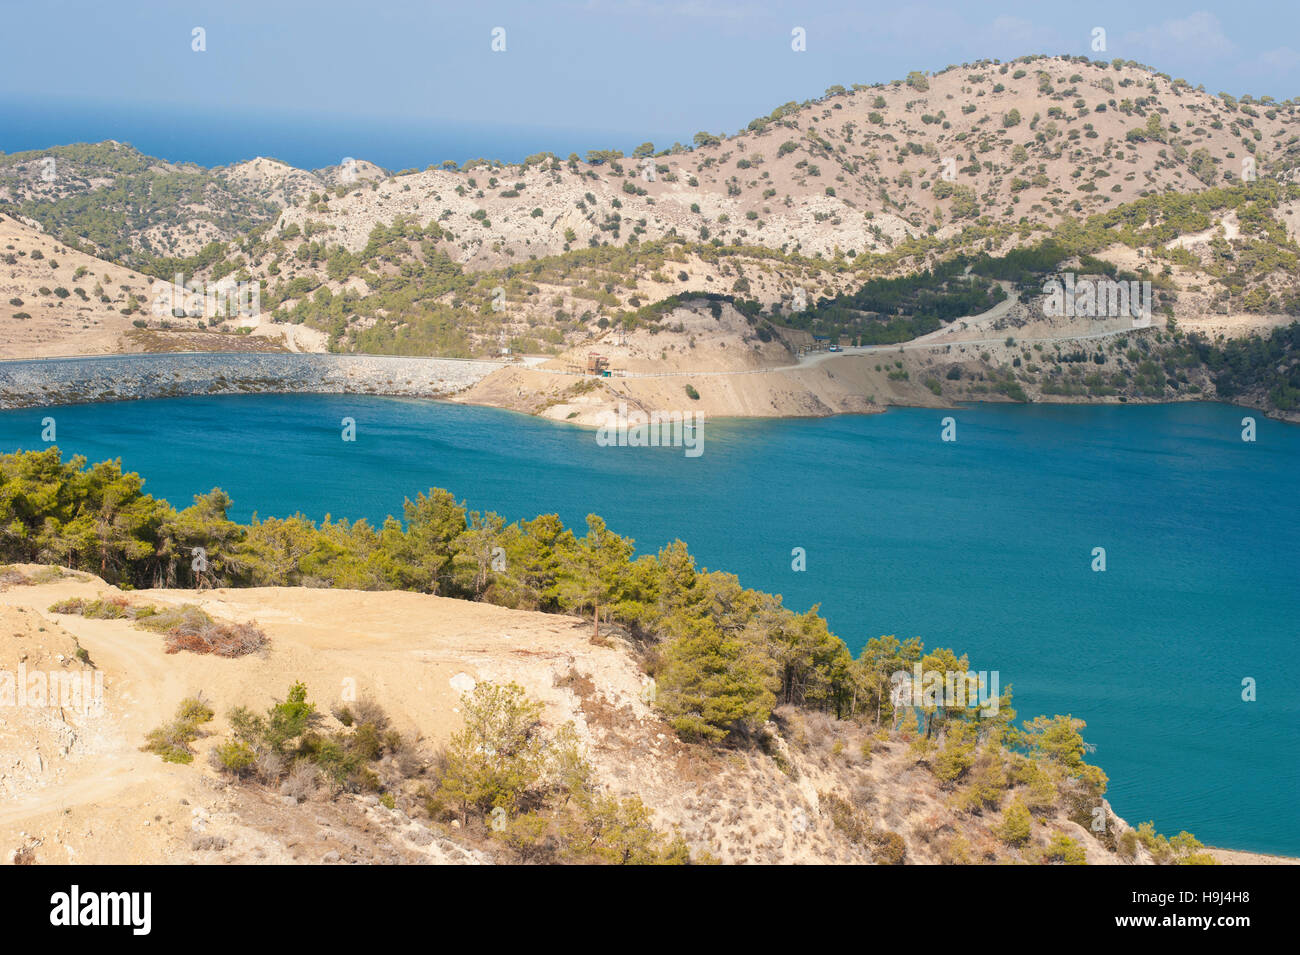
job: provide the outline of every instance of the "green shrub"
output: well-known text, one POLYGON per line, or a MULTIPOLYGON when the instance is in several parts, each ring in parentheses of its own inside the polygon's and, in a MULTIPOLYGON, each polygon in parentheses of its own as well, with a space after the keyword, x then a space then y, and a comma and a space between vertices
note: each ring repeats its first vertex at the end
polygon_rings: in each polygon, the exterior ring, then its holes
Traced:
POLYGON ((1002 824, 997 829, 998 838, 1008 845, 1015 847, 1022 846, 1028 842, 1030 836, 1032 824, 1032 817, 1024 803, 1019 799, 1014 799, 1004 812, 1002 824))
POLYGON ((540 733, 541 705, 527 699, 522 688, 514 683, 503 685, 480 683, 463 699, 462 710, 464 728, 452 736, 447 749, 445 766, 436 797, 445 805, 457 807, 463 819, 472 811, 485 815, 497 806, 509 811, 517 806, 527 791, 537 783, 543 772, 543 742, 540 733))
POLYGON ((1062 832, 1056 832, 1043 852, 1043 862, 1070 865, 1086 865, 1086 852, 1083 846, 1062 832))
POLYGON ((375 791, 384 787, 371 765, 402 747, 401 734, 388 728, 388 717, 380 706, 365 700, 337 708, 334 714, 344 728, 330 733, 322 728, 322 717, 307 697, 307 687, 300 682, 290 687, 287 697, 260 714, 243 707, 236 707, 227 714, 233 737, 218 748, 216 767, 242 776, 254 764, 262 782, 272 783, 306 766, 337 789, 348 791, 375 791))
POLYGON ((178 707, 176 718, 170 722, 149 732, 142 750, 154 753, 167 762, 186 764, 192 762, 194 753, 189 744, 200 736, 199 726, 211 720, 214 712, 198 697, 183 699, 178 707))
POLYGON ((125 597, 114 597, 113 598, 88 600, 84 598, 71 598, 56 602, 48 610, 53 613, 79 615, 92 619, 121 619, 134 616, 133 608, 125 597))
POLYGON ((751 734, 768 719, 775 701, 775 682, 771 664, 756 646, 733 638, 714 627, 703 627, 699 633, 684 635, 670 642, 663 652, 664 666, 658 677, 658 702, 673 727, 684 737, 716 742, 735 736, 744 737, 751 734))
POLYGON ((906 844, 900 833, 889 831, 884 831, 876 834, 873 848, 873 857, 877 864, 886 865, 903 865, 906 859, 906 844))
POLYGON ((86 599, 80 598, 68 598, 63 600, 55 602, 48 609, 49 613, 64 614, 70 614, 81 615, 87 603, 86 599))
POLYGON ((256 753, 249 744, 240 740, 228 740, 218 745, 214 751, 217 767, 241 776, 251 769, 256 761, 256 753))
POLYGON ((213 709, 196 696, 183 700, 178 709, 177 718, 197 724, 211 721, 215 715, 213 709))

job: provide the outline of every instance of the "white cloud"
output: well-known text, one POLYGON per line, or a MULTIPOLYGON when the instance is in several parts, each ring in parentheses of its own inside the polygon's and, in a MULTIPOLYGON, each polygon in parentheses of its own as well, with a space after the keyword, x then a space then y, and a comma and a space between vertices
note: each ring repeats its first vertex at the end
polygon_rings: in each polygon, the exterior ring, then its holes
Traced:
POLYGON ((1227 37, 1217 16, 1207 11, 1198 11, 1179 19, 1166 20, 1158 25, 1125 34, 1121 41, 1126 52, 1130 47, 1145 54, 1142 58, 1159 59, 1192 56, 1203 59, 1230 56, 1237 50, 1236 45, 1227 37))
POLYGON ((1300 54, 1288 47, 1282 47, 1262 52, 1249 63, 1248 67, 1259 72, 1288 74, 1294 72, 1300 64, 1300 54))

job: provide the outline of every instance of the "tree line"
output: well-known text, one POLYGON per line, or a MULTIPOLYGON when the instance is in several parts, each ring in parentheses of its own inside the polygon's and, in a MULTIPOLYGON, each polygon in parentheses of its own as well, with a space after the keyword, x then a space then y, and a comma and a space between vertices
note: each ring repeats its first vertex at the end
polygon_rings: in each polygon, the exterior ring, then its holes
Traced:
MULTIPOLYGON (((510 523, 496 513, 469 510, 448 491, 435 488, 405 501, 400 519, 390 515, 377 527, 364 520, 257 517, 240 524, 227 516, 233 501, 220 488, 197 496, 181 511, 143 491, 144 481, 115 460, 89 465, 82 455, 65 460, 55 447, 0 455, 0 559, 15 563, 51 563, 95 574, 124 589, 147 587, 223 587, 294 586, 413 591, 488 602, 505 607, 580 615, 591 622, 593 641, 618 633, 633 643, 656 687, 656 704, 682 737, 716 743, 742 742, 756 736, 778 706, 791 705, 889 726, 906 714, 891 701, 891 675, 920 663, 924 670, 966 673, 968 660, 946 649, 926 650, 920 640, 884 636, 869 640, 856 659, 815 607, 801 614, 784 606, 781 597, 741 586, 736 575, 700 568, 680 539, 651 554, 636 555, 633 540, 615 533, 593 513, 581 537, 552 514, 510 523)), ((923 706, 912 717, 925 737, 937 740, 955 723, 966 723, 979 738, 1004 739, 1013 716, 1008 688, 994 718, 980 717, 974 707, 923 706)))

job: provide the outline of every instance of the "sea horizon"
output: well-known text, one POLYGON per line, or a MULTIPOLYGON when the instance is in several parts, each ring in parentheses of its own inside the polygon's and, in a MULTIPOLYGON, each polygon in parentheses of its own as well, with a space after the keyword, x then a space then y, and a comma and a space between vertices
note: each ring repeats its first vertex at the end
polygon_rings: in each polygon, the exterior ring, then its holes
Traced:
POLYGON ((567 128, 381 116, 363 117, 298 111, 188 110, 178 117, 176 108, 161 104, 115 106, 55 100, 36 102, 0 98, 0 153, 9 154, 111 140, 128 144, 144 154, 175 163, 191 163, 212 169, 262 157, 280 160, 300 169, 313 170, 339 165, 345 157, 371 162, 387 170, 424 169, 451 159, 459 164, 477 158, 517 164, 534 153, 551 152, 561 157, 594 149, 631 149, 648 140, 665 149, 675 141, 689 142, 689 133, 670 140, 662 133, 575 127, 567 128))

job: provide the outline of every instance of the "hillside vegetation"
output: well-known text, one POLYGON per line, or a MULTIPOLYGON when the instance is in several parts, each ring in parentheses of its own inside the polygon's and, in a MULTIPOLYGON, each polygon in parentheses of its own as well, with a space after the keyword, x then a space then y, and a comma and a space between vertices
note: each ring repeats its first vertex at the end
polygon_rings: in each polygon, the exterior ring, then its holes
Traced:
MULTIPOLYGON (((890 635, 870 640, 856 659, 816 612, 789 611, 778 597, 741 587, 733 574, 700 571, 682 541, 636 558, 632 544, 591 514, 581 538, 551 514, 507 525, 498 515, 469 512, 446 491, 430 489, 377 529, 363 522, 266 519, 242 526, 227 519, 228 498, 216 489, 181 512, 143 493, 141 479, 109 461, 86 469, 83 458, 67 462, 53 449, 0 456, 0 557, 15 563, 52 562, 129 587, 159 584, 207 587, 301 586, 433 593, 508 607, 587 616, 592 644, 622 643, 652 681, 654 711, 685 746, 731 750, 797 778, 810 757, 828 788, 819 801, 841 839, 864 860, 892 863, 935 852, 942 861, 1085 862, 1091 853, 1105 861, 1213 861, 1187 833, 1170 843, 1148 829, 1132 831, 1104 803, 1107 775, 1084 760, 1083 722, 1068 715, 1017 722, 1009 687, 984 704, 968 699, 898 705, 890 676, 918 665, 925 671, 965 675, 973 667, 964 655, 890 635), (945 826, 924 836, 881 828, 873 788, 850 780, 879 757, 921 773, 945 826)), ((390 800, 420 798, 430 819, 477 824, 486 839, 497 807, 511 815, 505 843, 522 858, 570 856, 582 841, 574 832, 597 829, 596 845, 620 831, 632 842, 611 847, 613 861, 688 861, 691 848, 653 830, 639 801, 602 800, 589 768, 567 733, 543 737, 538 709, 518 687, 480 685, 466 704, 464 726, 432 769, 413 758, 384 782, 368 764, 403 747, 379 716, 336 715, 342 735, 324 736, 302 685, 263 716, 244 710, 230 713, 233 736, 214 752, 217 766, 238 779, 278 786, 296 765, 333 779, 334 791, 380 791, 390 800)), ((163 757, 186 763, 198 725, 183 713, 150 739, 163 757)), ((146 621, 158 615, 152 604, 64 602, 51 610, 146 621)), ((211 653, 183 624, 185 608, 153 625, 190 652, 211 653)), ((225 625, 226 643, 233 657, 266 645, 262 632, 225 625)), ((7 583, 28 583, 19 571, 7 583)))
MULTIPOLYGON (((0 207, 13 215, 0 266, 8 357, 84 352, 278 349, 469 357, 525 354, 555 359, 549 372, 571 369, 598 347, 622 370, 646 375, 789 368, 817 340, 861 347, 935 341, 938 347, 820 373, 774 376, 742 396, 737 382, 684 381, 714 414, 817 414, 965 400, 1108 401, 1224 398, 1287 417, 1297 414, 1293 320, 1300 314, 1300 185, 1296 184, 1297 103, 1209 92, 1130 61, 1028 56, 1010 62, 980 61, 879 84, 830 89, 818 100, 784 104, 730 135, 702 132, 690 143, 560 157, 541 152, 516 165, 486 159, 390 173, 364 162, 307 172, 266 157, 213 170, 155 160, 114 142, 0 156, 0 207), (1064 274, 1151 285, 1153 322, 1120 338, 1094 339, 1099 323, 1053 321, 1045 313, 1045 286, 1064 274), (258 286, 259 318, 158 310, 145 280, 178 276, 201 286, 236 281, 258 286), (691 316, 705 309, 720 323, 710 332, 691 316), (44 272, 51 258, 70 274, 44 272)), ((508 370, 476 390, 471 398, 593 423, 617 400, 664 401, 650 385, 608 386, 508 370)))
POLYGON ((1172 266, 1206 268, 1209 283, 1223 286, 1210 306, 1266 310, 1281 303, 1276 276, 1286 273, 1294 248, 1285 225, 1296 195, 1274 188, 1295 178, 1297 103, 1211 93, 1131 62, 1030 56, 1007 63, 980 61, 886 83, 831 89, 819 100, 784 104, 731 136, 701 132, 691 144, 559 157, 540 153, 515 166, 485 159, 388 174, 366 163, 307 173, 264 158, 214 170, 150 159, 119 143, 80 145, 0 157, 0 205, 41 225, 67 244, 155 275, 216 281, 229 275, 262 283, 264 306, 283 322, 307 322, 330 333, 337 348, 479 355, 505 339, 521 351, 558 349, 643 306, 684 290, 736 294, 786 317, 801 310, 798 301, 855 294, 875 276, 921 275, 938 255, 1000 251, 1087 224, 1089 252, 1115 242, 1160 252, 1172 266), (1243 235, 1210 243, 1206 257, 1170 240, 1214 227, 1219 217, 1243 204, 1243 235), (1234 248, 1238 243, 1292 246, 1271 255, 1234 248), (1232 190, 1250 180, 1275 184, 1257 194, 1232 190), (43 178, 50 157, 57 175, 43 178))

